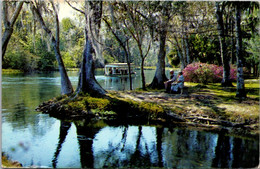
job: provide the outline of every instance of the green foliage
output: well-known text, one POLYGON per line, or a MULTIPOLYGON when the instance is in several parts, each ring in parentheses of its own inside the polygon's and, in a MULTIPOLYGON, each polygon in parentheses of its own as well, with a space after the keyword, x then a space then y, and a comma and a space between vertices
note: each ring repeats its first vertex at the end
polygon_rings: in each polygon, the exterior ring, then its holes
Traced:
MULTIPOLYGON (((140 34, 143 41, 142 49, 144 53, 148 47, 149 38, 152 36, 153 40, 150 51, 145 61, 145 65, 154 66, 157 62, 156 56, 158 53, 158 43, 159 38, 158 33, 160 20, 166 19, 167 13, 173 15, 169 21, 170 25, 174 25, 167 34, 167 39, 173 41, 174 47, 171 47, 167 56, 171 65, 177 66, 180 61, 177 52, 176 42, 180 48, 183 48, 181 42, 182 39, 178 30, 184 29, 187 35, 189 47, 190 61, 201 61, 199 62, 221 65, 219 41, 215 34, 217 27, 215 24, 215 12, 214 3, 210 2, 159 2, 121 2, 113 4, 114 12, 114 21, 104 10, 104 15, 110 24, 115 29, 118 36, 124 43, 128 42, 131 55, 130 61, 140 66, 140 55, 134 39, 129 31, 133 32, 135 35, 140 34), (146 17, 140 17, 137 13, 133 13, 132 19, 128 18, 132 11, 131 9, 128 14, 125 9, 135 8, 146 17), (137 25, 130 24, 135 18, 137 25), (185 16, 185 21, 181 20, 181 16, 185 16), (127 24, 129 29, 125 28, 127 24), (158 18, 164 15, 164 17, 158 18)), ((36 25, 34 25, 34 17, 28 7, 24 7, 16 22, 14 28, 14 32, 7 48, 7 52, 2 64, 3 68, 11 68, 20 69, 25 71, 40 70, 49 70, 57 68, 57 64, 50 40, 44 30, 40 28, 39 24, 36 19, 36 25)), ((60 48, 66 68, 72 68, 79 67, 82 60, 82 54, 85 41, 84 36, 84 17, 78 15, 76 19, 66 18, 62 19, 60 23, 60 48)), ((254 2, 248 2, 243 4, 241 20, 243 39, 248 38, 248 41, 244 41, 242 52, 246 59, 246 66, 249 67, 254 64, 259 66, 259 35, 254 35, 259 25, 259 4, 254 2)), ((102 22, 100 30, 105 48, 103 54, 106 63, 115 62, 125 62, 125 54, 114 36, 108 28, 102 22)), ((233 64, 235 61, 235 45, 231 45, 231 33, 234 32, 234 27, 230 26, 234 21, 234 9, 232 5, 226 5, 223 9, 223 15, 227 29, 225 32, 228 55, 233 57, 233 64)), ((43 18, 50 29, 55 33, 54 17, 47 13, 43 18)))
POLYGON ((61 22, 61 26, 63 30, 63 31, 67 32, 71 29, 74 29, 75 27, 74 23, 73 22, 70 18, 63 18, 61 22))
MULTIPOLYGON (((118 42, 114 37, 110 31, 106 31, 105 34, 106 37, 105 42, 104 42, 107 47, 105 51, 103 53, 104 58, 106 63, 110 63, 110 61, 115 62, 113 61, 120 62, 124 62, 125 60, 125 54, 121 47, 120 46, 118 42)), ((117 35, 120 37, 121 37, 121 35, 117 35)))
POLYGON ((71 56, 69 52, 61 52, 61 53, 65 67, 68 68, 76 68, 77 67, 76 63, 73 59, 72 54, 71 56))
POLYGON ((217 38, 216 39, 208 38, 207 34, 206 36, 205 36, 197 34, 190 37, 189 41, 192 45, 192 48, 190 52, 192 58, 196 59, 196 61, 199 61, 205 63, 210 63, 217 64, 218 62, 219 61, 215 59, 219 56, 216 55, 219 55, 220 57, 220 53, 215 51, 218 51, 219 46, 218 45, 219 42, 217 38))
POLYGON ((44 52, 46 53, 42 53, 40 57, 40 59, 38 63, 38 69, 41 70, 53 70, 56 66, 55 67, 56 60, 54 54, 54 53, 46 51, 44 52))
POLYGON ((179 58, 176 50, 172 50, 167 54, 167 58, 169 59, 170 64, 174 66, 178 66, 179 62, 180 64, 180 59, 179 58))
POLYGON ((114 59, 116 58, 114 58, 110 55, 109 55, 107 51, 104 51, 103 54, 104 60, 105 58, 105 63, 111 63, 118 62, 114 59))
POLYGON ((3 68, 7 68, 18 69, 22 70, 26 72, 36 70, 51 70, 55 68, 56 59, 53 51, 49 51, 48 52, 46 42, 41 39, 40 35, 36 35, 35 37, 35 41, 33 41, 33 36, 31 35, 26 36, 19 34, 23 32, 14 32, 10 41, 9 45, 12 45, 12 47, 8 47, 5 55, 3 61, 3 68))
POLYGON ((25 71, 31 71, 37 68, 38 65, 37 65, 40 58, 37 56, 31 53, 27 50, 22 47, 21 44, 17 43, 18 44, 14 45, 12 49, 8 48, 4 57, 2 67, 4 68, 19 69, 25 71))
MULTIPOLYGON (((255 64, 259 65, 260 48, 260 36, 259 34, 255 34, 251 39, 247 41, 247 45, 248 43, 246 50, 246 51, 251 54, 250 55, 247 59, 247 61, 252 63, 255 64)), ((260 71, 260 67, 258 66, 259 71, 260 71)))

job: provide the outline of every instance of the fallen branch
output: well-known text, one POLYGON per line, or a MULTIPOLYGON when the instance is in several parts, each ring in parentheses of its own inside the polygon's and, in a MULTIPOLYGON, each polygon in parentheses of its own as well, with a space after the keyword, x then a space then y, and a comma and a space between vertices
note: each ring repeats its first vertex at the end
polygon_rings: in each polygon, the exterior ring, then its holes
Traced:
POLYGON ((186 117, 185 119, 196 121, 197 120, 207 122, 209 124, 213 124, 211 123, 215 124, 220 125, 227 127, 243 127, 243 126, 248 124, 246 123, 234 123, 229 121, 221 120, 214 119, 210 118, 196 117, 186 117))

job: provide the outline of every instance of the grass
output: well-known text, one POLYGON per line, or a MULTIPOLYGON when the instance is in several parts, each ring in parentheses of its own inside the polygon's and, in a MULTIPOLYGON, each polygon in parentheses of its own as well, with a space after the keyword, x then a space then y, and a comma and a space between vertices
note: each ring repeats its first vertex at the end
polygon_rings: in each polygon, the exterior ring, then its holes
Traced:
POLYGON ((21 70, 15 69, 2 69, 2 74, 18 74, 25 73, 21 70))
MULTIPOLYGON (((236 85, 237 84, 233 83, 234 87, 222 87, 220 83, 212 84, 207 85, 202 87, 198 87, 198 84, 194 83, 185 83, 185 85, 189 86, 191 93, 196 94, 201 96, 202 98, 197 97, 188 101, 184 101, 185 103, 184 107, 197 108, 196 110, 200 111, 203 110, 207 114, 214 116, 221 116, 226 119, 235 122, 242 122, 249 121, 254 122, 259 122, 259 83, 255 83, 255 80, 247 80, 245 86, 247 94, 247 98, 240 103, 238 98, 236 96, 236 85)), ((178 106, 181 104, 177 102, 178 106)))

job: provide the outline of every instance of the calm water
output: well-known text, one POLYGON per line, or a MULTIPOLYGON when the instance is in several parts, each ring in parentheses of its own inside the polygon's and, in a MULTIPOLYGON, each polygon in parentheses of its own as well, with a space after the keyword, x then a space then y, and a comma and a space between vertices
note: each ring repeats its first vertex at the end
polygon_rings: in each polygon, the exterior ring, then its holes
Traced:
MULTIPOLYGON (((258 165, 259 159, 259 140, 253 139, 239 138, 227 135, 223 132, 219 133, 204 132, 182 128, 171 128, 155 126, 138 126, 126 125, 118 126, 108 125, 101 121, 94 124, 87 121, 77 121, 70 123, 62 121, 52 118, 45 114, 40 114, 34 110, 40 103, 60 94, 60 80, 58 72, 46 74, 16 75, 2 75, 2 151, 7 153, 11 159, 21 162, 24 167, 29 166, 67 168, 65 167, 75 168, 88 167, 92 168, 117 167, 166 167, 170 168, 219 167, 231 167, 235 168, 254 167, 258 165)), ((129 80, 126 78, 108 78, 102 75, 102 72, 97 72, 97 81, 107 90, 129 90, 129 80)), ((74 87, 76 87, 78 78, 77 72, 69 72, 70 79, 74 87)), ((133 88, 141 87, 140 75, 133 78, 133 88)), ((154 70, 146 71, 146 82, 150 83, 154 74, 154 70)))

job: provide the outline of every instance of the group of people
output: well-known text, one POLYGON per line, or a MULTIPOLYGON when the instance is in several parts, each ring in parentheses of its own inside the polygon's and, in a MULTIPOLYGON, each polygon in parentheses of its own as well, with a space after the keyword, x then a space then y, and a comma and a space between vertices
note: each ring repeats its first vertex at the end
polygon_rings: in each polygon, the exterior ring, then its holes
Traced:
POLYGON ((184 77, 182 72, 180 72, 178 73, 178 77, 175 75, 173 70, 171 70, 170 73, 170 79, 168 81, 164 82, 165 88, 167 93, 178 93, 178 90, 184 87, 184 77))
POLYGON ((109 68, 109 75, 114 75, 112 74, 116 75, 120 75, 119 74, 123 75, 127 75, 128 73, 126 69, 122 69, 114 68, 115 69, 109 68))

